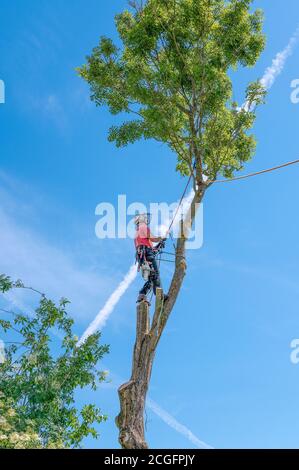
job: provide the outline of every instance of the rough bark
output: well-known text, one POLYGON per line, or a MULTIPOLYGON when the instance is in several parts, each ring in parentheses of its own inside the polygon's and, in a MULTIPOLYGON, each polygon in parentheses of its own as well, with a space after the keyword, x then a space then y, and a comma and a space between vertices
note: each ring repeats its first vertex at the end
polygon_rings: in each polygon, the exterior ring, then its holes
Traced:
POLYGON ((140 449, 148 447, 145 439, 144 428, 144 413, 146 397, 151 375, 155 354, 159 341, 175 303, 183 282, 187 267, 185 257, 185 243, 196 214, 197 204, 200 203, 204 194, 205 188, 203 185, 197 191, 191 204, 189 213, 185 216, 184 229, 177 241, 176 250, 175 269, 169 289, 167 302, 163 302, 163 293, 162 289, 157 289, 155 307, 152 321, 150 321, 150 315, 148 303, 143 302, 137 306, 137 315, 136 338, 134 349, 132 365, 132 372, 130 380, 119 387, 118 391, 120 403, 120 412, 116 419, 116 423, 119 429, 119 441, 123 449, 140 449))

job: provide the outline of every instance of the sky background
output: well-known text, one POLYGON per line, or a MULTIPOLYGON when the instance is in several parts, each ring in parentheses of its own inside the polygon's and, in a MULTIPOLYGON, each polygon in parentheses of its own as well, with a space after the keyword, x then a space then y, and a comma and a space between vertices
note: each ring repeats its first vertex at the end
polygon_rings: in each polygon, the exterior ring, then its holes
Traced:
MULTIPOLYGON (((6 103, 0 106, 0 271, 37 288, 56 300, 65 295, 71 300, 70 312, 75 318, 77 335, 82 334, 133 263, 134 252, 131 240, 98 240, 95 235, 95 208, 102 200, 116 204, 118 194, 126 194, 128 202, 174 202, 180 197, 185 183, 174 171, 175 157, 165 146, 152 142, 140 142, 121 150, 107 142, 107 130, 116 120, 104 109, 96 109, 89 99, 89 87, 76 75, 75 68, 82 63, 103 34, 117 39, 113 16, 127 5, 125 0, 29 0, 0 0, 0 77, 6 84, 6 103), (139 177, 148 161, 152 168, 147 178, 139 177)), ((234 183, 214 186, 207 192, 204 203, 204 244, 200 250, 189 252, 188 271, 183 288, 157 352, 149 394, 152 400, 200 439, 216 448, 299 447, 299 366, 290 362, 290 342, 299 336, 298 167, 294 166, 274 173, 234 183)), ((111 382, 96 392, 78 392, 78 403, 93 401, 109 416, 108 422, 100 426, 101 437, 98 441, 86 439, 84 447, 118 448, 114 418, 118 411, 117 384, 129 378, 135 331, 135 297, 143 281, 138 277, 118 304, 103 331, 102 341, 111 345, 111 353, 104 359, 103 368, 111 371, 111 382)), ((269 93, 266 106, 259 109, 255 129, 258 142, 255 158, 246 166, 246 172, 258 170, 298 158, 297 144, 299 107, 290 101, 291 81, 299 77, 299 46, 287 61, 284 69, 269 93)), ((264 9, 267 46, 255 68, 234 73, 235 97, 242 104, 246 82, 261 77, 277 53, 285 47, 299 24, 298 0, 275 1, 257 0, 253 4, 264 9)), ((192 448, 195 444, 147 409, 147 439, 152 448, 192 448)), ((3 303, 13 301, 20 307, 31 307, 34 299, 16 293, 13 298, 1 299, 3 303)), ((171 272, 168 265, 161 268, 165 285, 171 272)))

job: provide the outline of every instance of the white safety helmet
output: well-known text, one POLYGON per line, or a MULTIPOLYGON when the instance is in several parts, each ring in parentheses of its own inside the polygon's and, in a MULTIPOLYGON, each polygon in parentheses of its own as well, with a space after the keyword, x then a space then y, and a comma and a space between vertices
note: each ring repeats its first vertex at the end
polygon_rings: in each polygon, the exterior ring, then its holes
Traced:
POLYGON ((150 215, 146 213, 142 213, 144 214, 137 214, 135 217, 134 221, 135 225, 137 225, 141 223, 144 223, 148 225, 150 222, 150 215))

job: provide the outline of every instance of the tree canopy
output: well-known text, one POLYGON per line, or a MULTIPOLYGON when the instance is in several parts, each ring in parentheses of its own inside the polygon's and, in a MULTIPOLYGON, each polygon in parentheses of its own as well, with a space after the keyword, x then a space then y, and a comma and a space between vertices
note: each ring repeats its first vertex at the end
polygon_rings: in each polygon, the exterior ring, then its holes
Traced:
POLYGON ((87 63, 78 69, 79 73, 91 86, 92 99, 98 106, 107 105, 112 115, 128 113, 132 118, 110 128, 109 139, 119 147, 132 143, 142 138, 153 139, 167 144, 177 155, 177 170, 184 175, 191 175, 196 166, 196 182, 201 185, 204 173, 211 181, 215 179, 219 173, 230 178, 235 171, 242 169, 244 163, 250 159, 255 149, 255 137, 248 132, 254 123, 256 106, 264 100, 265 91, 259 81, 249 83, 244 95, 245 107, 233 101, 233 89, 229 69, 254 66, 264 47, 265 40, 262 30, 263 16, 261 10, 251 11, 252 0, 148 0, 144 3, 131 1, 129 8, 116 16, 116 25, 122 45, 115 44, 110 38, 101 37, 99 44, 87 58, 87 63))

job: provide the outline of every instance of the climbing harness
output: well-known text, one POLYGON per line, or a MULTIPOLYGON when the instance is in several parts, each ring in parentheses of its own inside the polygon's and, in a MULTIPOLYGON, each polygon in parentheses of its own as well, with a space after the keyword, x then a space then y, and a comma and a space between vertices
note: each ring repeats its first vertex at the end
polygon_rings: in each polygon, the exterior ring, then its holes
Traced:
MULTIPOLYGON (((138 265, 138 271, 141 271, 142 276, 145 281, 151 280, 150 279, 151 275, 155 272, 150 261, 147 260, 146 255, 146 248, 145 246, 141 246, 137 248, 136 253, 136 262, 138 265)), ((153 254, 155 258, 159 256, 164 248, 166 240, 164 239, 158 243, 152 250, 153 254)))

